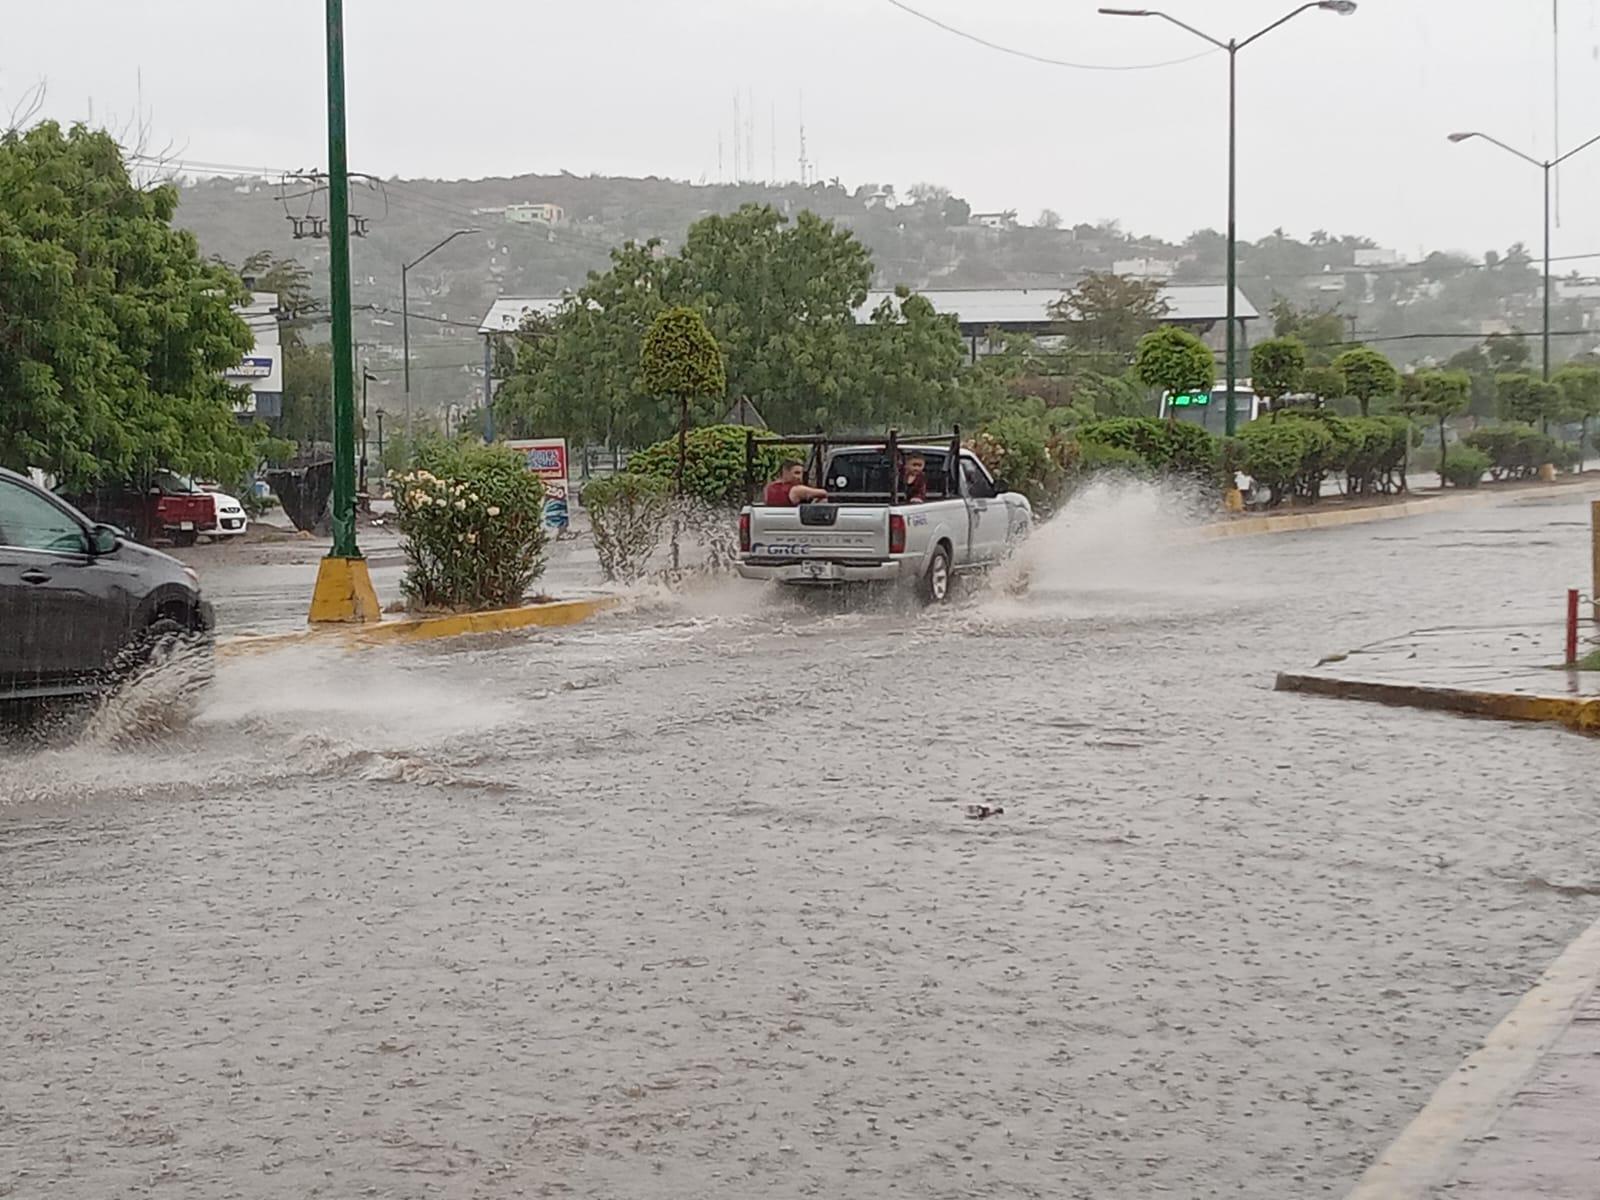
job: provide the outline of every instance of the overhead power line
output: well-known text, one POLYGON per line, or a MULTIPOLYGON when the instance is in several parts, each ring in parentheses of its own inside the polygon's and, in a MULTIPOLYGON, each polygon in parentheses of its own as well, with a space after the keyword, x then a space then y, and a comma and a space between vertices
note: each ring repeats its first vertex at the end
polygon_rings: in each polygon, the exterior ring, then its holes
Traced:
POLYGON ((994 42, 965 30, 958 28, 913 7, 901 0, 885 0, 892 6, 943 31, 993 51, 1041 64, 1063 68, 1088 71, 1117 72, 1154 70, 1188 63, 1219 52, 1213 48, 1180 58, 1151 63, 1133 64, 1099 64, 1068 61, 1045 56, 994 42))

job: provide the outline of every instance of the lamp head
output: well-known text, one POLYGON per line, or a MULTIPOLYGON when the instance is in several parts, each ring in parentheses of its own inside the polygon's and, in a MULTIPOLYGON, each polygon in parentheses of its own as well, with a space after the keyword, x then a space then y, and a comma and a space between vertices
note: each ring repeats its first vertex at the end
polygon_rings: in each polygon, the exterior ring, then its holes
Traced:
POLYGON ((1323 10, 1333 12, 1340 15, 1352 15, 1358 7, 1354 0, 1320 0, 1318 7, 1323 10))
POLYGON ((1448 140, 1452 143, 1459 143, 1473 138, 1479 136, 1476 132, 1455 132, 1448 135, 1448 140))

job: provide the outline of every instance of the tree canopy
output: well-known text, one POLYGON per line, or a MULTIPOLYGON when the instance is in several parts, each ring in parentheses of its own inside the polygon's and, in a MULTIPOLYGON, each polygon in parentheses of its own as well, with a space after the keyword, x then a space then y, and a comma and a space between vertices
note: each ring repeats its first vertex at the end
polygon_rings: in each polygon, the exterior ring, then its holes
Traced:
POLYGON ((513 370, 495 402, 503 425, 514 430, 613 444, 646 445, 665 437, 674 427, 641 377, 641 345, 646 331, 661 312, 682 305, 700 312, 726 363, 727 394, 750 399, 774 429, 867 429, 919 406, 930 420, 954 414, 962 403, 964 344, 954 319, 936 313, 928 301, 905 292, 885 301, 859 325, 854 313, 865 302, 872 271, 869 253, 851 233, 804 211, 792 223, 769 207, 747 206, 732 214, 707 217, 692 226, 678 255, 667 255, 658 243, 627 244, 613 251, 611 270, 595 275, 550 318, 531 323, 522 332, 513 370))
POLYGON ((202 259, 193 235, 171 227, 178 193, 171 185, 141 190, 129 177, 119 146, 109 133, 48 122, 0 135, 0 466, 46 470, 71 489, 135 477, 165 467, 232 480, 250 466, 250 438, 235 416, 237 393, 222 377, 252 346, 252 333, 230 307, 246 299, 240 279, 225 267, 202 259))
POLYGON ((1162 281, 1138 279, 1109 273, 1092 272, 1050 307, 1051 315, 1062 321, 1067 340, 1075 347, 1120 356, 1124 361, 1133 354, 1141 338, 1155 329, 1169 310, 1162 281))
POLYGON ((1306 371, 1307 357, 1306 346, 1292 335, 1264 340, 1252 348, 1250 358, 1251 386, 1256 393, 1271 402, 1302 390, 1306 371))
POLYGON ((1360 346, 1344 351, 1333 362, 1343 376, 1346 392, 1359 403, 1362 417, 1368 416, 1373 402, 1393 397, 1399 386, 1399 375, 1390 360, 1381 353, 1368 347, 1360 346))

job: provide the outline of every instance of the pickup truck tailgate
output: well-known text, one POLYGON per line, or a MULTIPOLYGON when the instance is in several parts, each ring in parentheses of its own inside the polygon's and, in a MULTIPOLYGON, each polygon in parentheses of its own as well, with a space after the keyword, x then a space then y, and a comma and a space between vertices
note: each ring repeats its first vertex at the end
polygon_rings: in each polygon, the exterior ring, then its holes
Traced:
POLYGON ((751 557, 771 559, 811 558, 841 560, 882 560, 888 556, 888 510, 887 506, 818 504, 795 507, 756 507, 751 510, 751 557))

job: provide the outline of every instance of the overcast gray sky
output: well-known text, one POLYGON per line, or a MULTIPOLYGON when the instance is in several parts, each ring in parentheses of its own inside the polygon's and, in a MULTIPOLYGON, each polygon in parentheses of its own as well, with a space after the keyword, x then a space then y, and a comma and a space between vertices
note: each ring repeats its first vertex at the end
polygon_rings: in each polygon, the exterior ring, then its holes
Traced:
MULTIPOLYGON (((796 177, 801 93, 810 155, 823 175, 847 182, 943 182, 981 209, 1016 208, 1026 221, 1047 205, 1071 221, 1118 218, 1127 229, 1175 237, 1224 220, 1226 57, 1219 52, 1157 71, 1081 71, 1029 62, 962 40, 879 0, 347 0, 351 168, 391 176, 470 177, 560 170, 716 180, 721 131, 724 176, 733 174, 733 94, 754 95, 755 176, 796 177)), ((1279 225, 1302 237, 1315 228, 1366 234, 1413 256, 1425 248, 1482 249, 1540 237, 1540 173, 1484 143, 1446 144, 1452 129, 1483 129, 1542 158, 1552 146, 1551 0, 1364 0, 1353 17, 1310 11, 1240 54, 1241 232, 1253 238, 1279 225)), ((123 124, 144 107, 157 146, 172 142, 182 159, 281 168, 325 162, 321 0, 8 0, 0 46, 0 101, 9 110, 40 79, 48 84, 47 115, 123 124)), ((1164 22, 1099 16, 1095 0, 905 0, 923 12, 997 43, 1064 60, 1123 65, 1181 58, 1206 46, 1164 22)), ((1600 0, 1560 0, 1563 149, 1600 132, 1600 0)), ((1600 144, 1565 168, 1557 254, 1600 251, 1600 144)), ((1294 6, 1294 0, 1163 0, 1168 11, 1221 37, 1251 33, 1294 6)))

